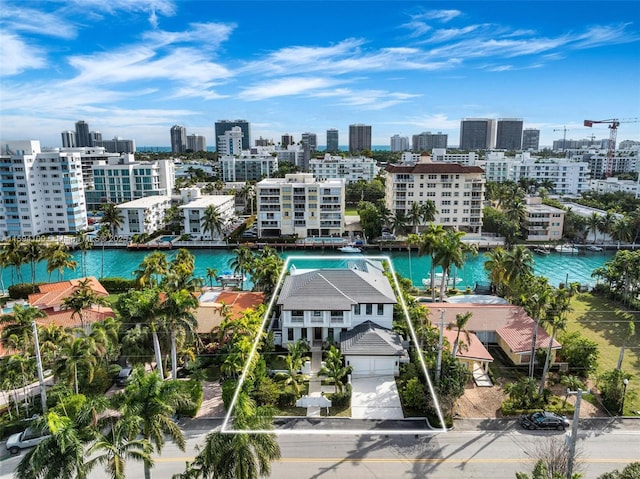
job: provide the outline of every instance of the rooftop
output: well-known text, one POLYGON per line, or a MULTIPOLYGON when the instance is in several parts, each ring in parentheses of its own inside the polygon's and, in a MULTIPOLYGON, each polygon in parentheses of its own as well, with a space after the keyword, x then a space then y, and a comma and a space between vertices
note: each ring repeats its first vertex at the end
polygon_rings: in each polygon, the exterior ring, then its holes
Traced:
POLYGON ((167 195, 160 195, 158 196, 149 196, 141 198, 117 205, 116 207, 122 209, 132 209, 147 208, 162 204, 168 201, 171 201, 172 197, 167 195))
POLYGON ((179 206, 180 209, 190 209, 205 208, 209 206, 220 206, 235 199, 232 195, 206 195, 198 198, 186 204, 179 206))

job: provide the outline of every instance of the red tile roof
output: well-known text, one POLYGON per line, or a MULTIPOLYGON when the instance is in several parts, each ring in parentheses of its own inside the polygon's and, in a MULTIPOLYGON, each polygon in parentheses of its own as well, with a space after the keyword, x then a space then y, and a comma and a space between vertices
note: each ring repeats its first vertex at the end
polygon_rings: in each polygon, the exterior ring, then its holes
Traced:
POLYGON ((265 298, 264 293, 258 292, 228 291, 221 291, 213 302, 201 302, 195 314, 198 324, 197 333, 202 334, 207 334, 220 325, 222 320, 221 309, 222 302, 230 308, 230 318, 235 319, 239 318, 248 309, 256 309, 260 304, 264 304, 265 298))
POLYGON ((497 305, 493 304, 451 303, 424 303, 430 310, 429 318, 430 322, 437 325, 440 321, 440 309, 445 310, 445 325, 454 321, 457 314, 464 314, 471 311, 472 315, 467 324, 466 329, 470 331, 487 331, 494 332, 503 327, 515 321, 525 318, 531 320, 522 307, 508 304, 497 305))
MULTIPOLYGON (((467 339, 463 331, 460 336, 459 341, 465 342, 465 347, 461 347, 459 346, 456 352, 456 356, 461 359, 484 361, 485 362, 492 362, 493 358, 476 335, 472 332, 468 332, 470 341, 467 345, 467 339)), ((456 338, 457 330, 444 330, 444 334, 450 345, 450 349, 452 350, 456 338)))
MULTIPOLYGON (((496 331, 497 335, 505 342, 514 353, 527 353, 531 351, 532 341, 532 335, 535 322, 529 318, 528 320, 523 319, 514 322, 496 331)), ((536 338, 536 350, 549 348, 550 336, 543 328, 539 326, 536 338)), ((562 345, 554 339, 551 349, 560 349, 562 345)))
MULTIPOLYGON (((40 292, 29 295, 29 305, 42 309, 53 308, 57 309, 61 306, 65 298, 70 297, 78 287, 79 283, 86 278, 79 278, 60 282, 44 284, 39 286, 40 292)), ((88 277, 89 281, 89 285, 96 295, 103 296, 107 296, 108 292, 95 277, 88 277)))
MULTIPOLYGON (((61 310, 57 311, 47 310, 47 317, 36 321, 40 325, 45 325, 54 324, 66 328, 74 328, 81 327, 80 319, 78 315, 73 316, 73 310, 61 310)), ((100 321, 104 321, 108 317, 115 317, 115 314, 111 308, 107 307, 95 307, 88 309, 84 309, 82 314, 84 323, 87 325, 100 321)))

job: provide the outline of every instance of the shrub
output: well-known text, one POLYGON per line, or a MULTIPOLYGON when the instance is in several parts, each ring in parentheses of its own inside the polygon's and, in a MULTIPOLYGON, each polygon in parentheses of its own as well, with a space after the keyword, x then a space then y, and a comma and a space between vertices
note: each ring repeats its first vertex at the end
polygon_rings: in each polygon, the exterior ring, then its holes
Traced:
POLYGON ((126 292, 131 289, 135 287, 135 280, 131 279, 127 279, 118 277, 110 277, 106 278, 103 278, 99 281, 110 294, 121 293, 126 292))
POLYGON ((222 398, 225 409, 229 410, 231 402, 237 386, 237 381, 232 379, 228 379, 223 382, 222 388, 222 398))
POLYGON ((569 364, 569 370, 574 373, 582 377, 586 377, 597 368, 597 363, 599 355, 598 345, 596 342, 584 337, 577 331, 563 335, 561 339, 562 346, 561 355, 569 364))
POLYGON ((343 392, 336 393, 330 394, 330 398, 332 402, 332 407, 345 407, 350 404, 351 394, 351 385, 347 384, 343 392))
POLYGON ((297 395, 293 391, 289 390, 284 390, 280 392, 277 403, 279 407, 289 407, 294 406, 297 399, 297 395))
POLYGON ((33 285, 30 283, 23 283, 9 286, 8 291, 10 299, 28 299, 28 295, 34 293, 39 292, 38 286, 45 283, 40 282, 33 285))
POLYGON ((261 379, 260 383, 252 395, 256 402, 260 406, 275 406, 278 402, 281 393, 280 386, 270 378, 266 377, 266 378, 261 379))
POLYGON ((80 383, 80 388, 82 392, 91 395, 97 394, 102 395, 106 392, 113 383, 113 375, 104 367, 96 367, 94 369, 93 380, 89 383, 80 383))
POLYGON ((184 381, 179 381, 180 386, 184 392, 188 394, 193 404, 192 407, 186 407, 180 408, 175 412, 181 416, 195 417, 202 404, 204 392, 203 391, 201 382, 196 380, 191 379, 184 381))
POLYGON ((412 377, 401 390, 403 401, 408 407, 418 410, 423 411, 427 405, 424 385, 419 380, 417 377, 412 377))

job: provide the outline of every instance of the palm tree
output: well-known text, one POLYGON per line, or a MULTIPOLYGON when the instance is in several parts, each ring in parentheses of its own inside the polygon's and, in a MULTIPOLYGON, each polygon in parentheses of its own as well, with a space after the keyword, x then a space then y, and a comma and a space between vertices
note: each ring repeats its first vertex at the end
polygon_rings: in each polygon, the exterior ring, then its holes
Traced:
POLYGON ((252 269, 254 259, 252 251, 248 248, 244 246, 240 246, 242 247, 233 250, 235 257, 230 260, 229 265, 232 269, 235 274, 239 274, 242 276, 241 289, 242 291, 244 280, 245 274, 252 269))
POLYGON ((87 276, 86 265, 86 254, 88 250, 93 248, 93 243, 84 231, 76 235, 76 241, 75 239, 76 247, 82 251, 82 259, 81 263, 82 275, 86 277, 87 276))
POLYGON ((392 220, 392 229, 395 235, 400 233, 400 232, 404 234, 406 228, 409 223, 409 219, 407 217, 406 213, 402 210, 397 210, 395 214, 393 215, 392 220))
POLYGON ((68 341, 72 334, 70 330, 66 330, 62 327, 54 324, 46 324, 48 325, 38 327, 39 344, 43 363, 46 369, 50 369, 58 356, 61 346, 68 341))
MULTIPOLYGON (((139 417, 141 422, 141 434, 146 441, 150 442, 156 453, 160 454, 165 443, 166 436, 175 443, 181 451, 185 451, 185 438, 184 434, 172 418, 178 408, 193 407, 192 402, 176 380, 163 381, 157 372, 145 373, 141 368, 136 368, 131 376, 131 380, 125 389, 124 402, 121 409, 125 416, 139 417)), ((151 465, 148 461, 144 463, 145 479, 151 479, 151 465)))
POLYGON ((4 271, 7 267, 11 265, 11 259, 9 254, 7 250, 3 248, 0 252, 0 294, 5 294, 5 286, 3 276, 4 271))
POLYGON ((430 223, 428 227, 419 235, 409 235, 409 244, 418 245, 418 256, 429 255, 431 260, 430 265, 430 288, 433 300, 435 300, 435 265, 436 267, 435 257, 438 245, 446 233, 442 225, 437 225, 430 223))
POLYGON ((202 233, 208 233, 213 241, 214 237, 214 233, 217 233, 219 239, 225 225, 225 220, 219 208, 214 205, 210 205, 205 208, 201 221, 202 233))
POLYGON ((138 267, 133 273, 139 286, 143 288, 149 286, 153 287, 159 284, 159 276, 167 274, 168 268, 167 258, 165 254, 159 251, 157 251, 145 256, 145 257, 138 267))
POLYGON ((14 282, 14 271, 16 279, 20 283, 22 283, 22 274, 21 267, 25 262, 25 257, 23 254, 23 244, 17 237, 10 237, 4 246, 3 253, 6 254, 6 260, 9 265, 13 266, 12 273, 12 285, 14 282))
POLYGON ((504 256, 505 280, 511 285, 509 289, 516 290, 520 286, 521 282, 533 276, 533 257, 530 250, 524 246, 518 245, 520 246, 515 246, 504 256))
POLYGON ((409 212, 406 218, 415 230, 415 234, 418 234, 418 226, 420 225, 422 217, 422 211, 420 203, 415 200, 411 205, 409 212))
POLYGON ((443 302, 446 285, 451 266, 459 268, 463 266, 465 253, 470 252, 475 252, 475 248, 468 244, 462 243, 462 238, 466 233, 458 231, 447 230, 442 240, 436 247, 435 262, 442 267, 443 272, 440 291, 440 302, 443 302))
POLYGON ((627 331, 624 337, 623 336, 623 341, 620 352, 617 364, 616 369, 621 370, 627 343, 635 334, 635 326, 634 321, 629 320, 628 324, 627 331))
POLYGON ((618 249, 621 242, 630 242, 633 236, 634 231, 633 226, 629 217, 625 216, 618 218, 612 226, 611 232, 612 238, 618 241, 618 249))
POLYGON ((484 254, 487 259, 484 263, 484 269, 488 272, 491 283, 500 296, 506 284, 507 273, 505 264, 507 252, 503 247, 497 247, 484 254))
POLYGON ((343 383, 342 381, 344 377, 351 373, 353 367, 349 366, 345 367, 343 364, 343 357, 341 351, 333 345, 332 345, 326 355, 324 365, 320 370, 319 375, 324 375, 328 377, 333 381, 335 389, 335 394, 342 393, 343 387, 343 383))
POLYGON ((35 240, 30 240, 25 244, 22 252, 24 256, 25 262, 30 263, 31 269, 31 282, 33 286, 35 286, 36 270, 36 266, 43 258, 44 249, 39 241, 35 240))
POLYGON ((177 357, 176 336, 179 332, 184 338, 189 338, 194 336, 197 328, 197 320, 192 312, 198 307, 198 301, 186 288, 178 291, 168 292, 164 301, 161 306, 161 311, 164 319, 163 326, 170 335, 171 345, 172 379, 177 379, 177 357))
POLYGON ((0 325, 3 326, 0 332, 0 338, 4 346, 9 349, 19 350, 23 352, 27 352, 33 348, 33 338, 32 334, 33 322, 47 316, 45 312, 35 307, 27 306, 15 305, 13 309, 13 314, 0 316, 0 325))
POLYGON ((617 218, 614 212, 610 210, 602 217, 599 227, 600 232, 606 235, 611 236, 617 218))
POLYGON ((592 212, 592 214, 588 217, 587 222, 589 229, 593 234, 594 236, 593 243, 597 242, 596 241, 596 237, 601 221, 600 217, 597 212, 592 212))
POLYGON ((84 278, 78 282, 78 284, 71 295, 63 300, 62 305, 62 309, 68 309, 72 311, 72 318, 77 316, 80 321, 80 327, 87 333, 87 328, 84 319, 84 311, 95 305, 98 306, 107 306, 108 303, 104 297, 98 295, 92 288, 90 278, 84 278))
POLYGON ((135 437, 140 429, 140 418, 125 417, 112 422, 106 433, 100 433, 87 452, 88 457, 94 456, 87 463, 87 468, 91 469, 97 464, 106 464, 105 470, 111 479, 125 479, 125 464, 127 460, 141 461, 149 468, 153 467, 153 460, 151 459, 152 447, 149 441, 145 439, 136 439, 135 437))
POLYGON ((100 278, 104 278, 104 262, 105 244, 108 239, 112 236, 108 226, 106 225, 102 225, 99 230, 97 234, 96 239, 101 242, 102 247, 101 262, 101 273, 100 278))
POLYGON ((252 271, 252 279, 254 283, 253 291, 260 291, 264 292, 267 298, 271 297, 277 285, 281 272, 284 261, 277 255, 266 256, 262 256, 255 259, 252 271))
POLYGON ((218 274, 217 273, 217 269, 208 267, 207 269, 206 267, 206 275, 209 280, 210 287, 212 287, 213 280, 217 278, 218 274))
POLYGON ((118 229, 122 227, 124 219, 120 211, 114 203, 110 202, 102 205, 102 210, 103 214, 102 219, 102 223, 107 224, 112 237, 117 236, 118 229))
POLYGON ((56 244, 54 247, 48 248, 46 252, 47 266, 47 271, 49 274, 49 281, 51 278, 51 273, 56 270, 58 271, 58 280, 60 281, 64 276, 64 270, 67 269, 74 271, 77 266, 77 262, 72 259, 72 255, 67 251, 67 246, 60 244, 56 244))
POLYGON ((82 372, 88 383, 92 382, 97 363, 95 354, 96 352, 95 344, 92 338, 83 335, 78 337, 71 337, 61 346, 60 353, 54 364, 53 370, 55 378, 66 378, 68 384, 73 385, 75 393, 79 394, 79 373, 82 372))
MULTIPOLYGON (((214 432, 207 436, 204 446, 198 449, 198 453, 193 462, 188 464, 184 473, 174 477, 178 479, 210 478, 227 479, 257 479, 261 477, 267 477, 271 475, 271 462, 280 458, 281 453, 279 445, 274 434, 255 433, 241 433, 227 434, 220 432, 214 432)), ((234 424, 238 430, 245 429, 255 431, 260 431, 272 429, 273 411, 269 408, 249 406, 246 412, 238 415, 234 424)), ((239 397, 237 402, 250 402, 239 397)))
POLYGON ((464 333, 468 345, 470 340, 469 332, 465 329, 468 322, 473 316, 471 312, 468 312, 463 314, 456 314, 455 322, 450 323, 447 328, 451 330, 451 329, 455 329, 457 331, 453 346, 452 355, 455 359, 460 343, 460 334, 464 333))

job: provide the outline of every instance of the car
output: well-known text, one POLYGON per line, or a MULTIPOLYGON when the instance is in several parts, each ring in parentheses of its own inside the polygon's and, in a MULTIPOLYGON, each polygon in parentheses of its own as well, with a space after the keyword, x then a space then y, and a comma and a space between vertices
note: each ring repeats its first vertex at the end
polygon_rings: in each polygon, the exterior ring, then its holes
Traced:
POLYGON ((20 450, 38 445, 41 442, 50 436, 50 434, 43 434, 34 428, 30 427, 21 432, 11 435, 6 442, 6 448, 12 455, 18 454, 20 450))
POLYGON ((123 367, 120 371, 116 377, 115 382, 118 387, 125 387, 128 383, 133 370, 131 367, 123 367))
POLYGON ((551 412, 541 411, 543 412, 538 412, 527 415, 520 416, 520 423, 523 428, 535 430, 538 429, 550 429, 565 430, 569 425, 569 420, 564 416, 551 412))

